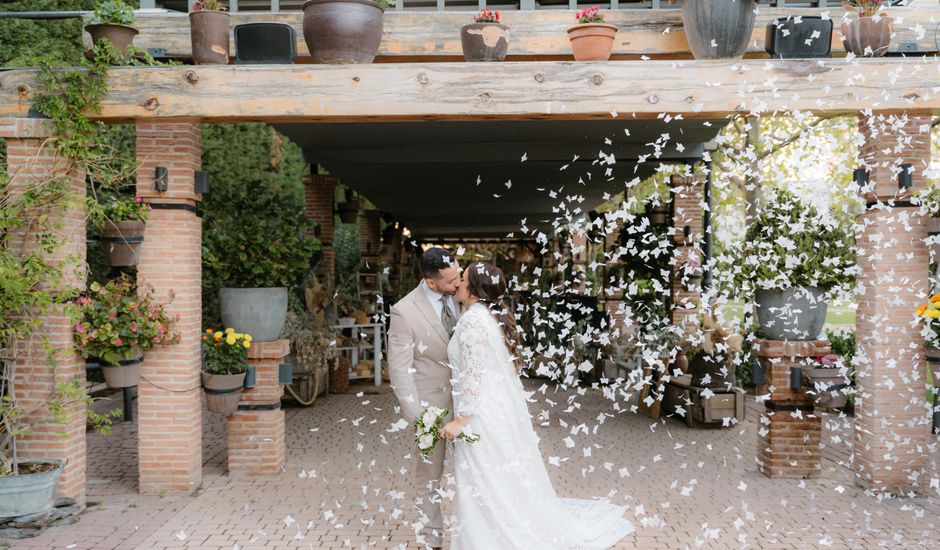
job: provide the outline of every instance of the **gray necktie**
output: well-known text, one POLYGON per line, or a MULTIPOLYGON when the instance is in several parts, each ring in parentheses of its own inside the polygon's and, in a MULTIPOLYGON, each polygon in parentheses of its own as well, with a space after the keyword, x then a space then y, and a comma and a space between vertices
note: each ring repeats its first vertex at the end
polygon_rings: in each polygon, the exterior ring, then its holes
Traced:
POLYGON ((442 306, 441 319, 448 336, 452 336, 456 325, 456 319, 454 314, 448 304, 448 296, 442 296, 441 298, 442 306))

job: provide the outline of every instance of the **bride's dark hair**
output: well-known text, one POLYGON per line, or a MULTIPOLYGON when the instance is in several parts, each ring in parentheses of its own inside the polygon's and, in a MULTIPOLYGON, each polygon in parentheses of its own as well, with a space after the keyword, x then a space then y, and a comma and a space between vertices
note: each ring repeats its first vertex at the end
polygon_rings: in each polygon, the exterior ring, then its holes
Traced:
POLYGON ((503 335, 503 339, 515 364, 517 371, 522 368, 521 345, 518 329, 512 309, 511 301, 507 291, 508 287, 507 280, 502 270, 491 264, 483 262, 474 262, 469 265, 464 272, 467 279, 469 293, 476 298, 488 308, 499 324, 503 335))

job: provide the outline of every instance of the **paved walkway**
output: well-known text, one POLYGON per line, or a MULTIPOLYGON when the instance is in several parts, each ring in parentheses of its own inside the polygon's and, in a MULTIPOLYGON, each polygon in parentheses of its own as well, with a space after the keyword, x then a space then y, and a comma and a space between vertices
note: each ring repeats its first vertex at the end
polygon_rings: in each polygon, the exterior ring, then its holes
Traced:
MULTIPOLYGON (((641 549, 728 548, 892 549, 936 547, 940 542, 940 497, 880 501, 853 486, 850 470, 827 459, 820 480, 771 480, 756 472, 756 415, 752 406, 744 423, 724 430, 692 430, 674 419, 654 421, 631 413, 618 413, 598 390, 558 393, 549 386, 544 395, 536 393, 530 410, 546 419, 539 427, 543 451, 558 494, 573 497, 605 496, 627 506, 638 531, 616 547, 641 549)), ((136 432, 133 424, 119 424, 110 438, 89 435, 89 509, 75 525, 54 529, 35 539, 9 542, 13 549, 137 549, 384 548, 418 549, 410 527, 417 518, 410 505, 410 432, 389 431, 396 419, 392 394, 324 396, 311 409, 288 408, 288 463, 283 473, 259 478, 233 478, 224 473, 224 424, 218 416, 206 414, 203 485, 194 496, 139 496, 136 492, 136 432)), ((541 382, 528 382, 529 389, 538 390, 541 382)), ((936 440, 930 454, 937 457, 936 440)))

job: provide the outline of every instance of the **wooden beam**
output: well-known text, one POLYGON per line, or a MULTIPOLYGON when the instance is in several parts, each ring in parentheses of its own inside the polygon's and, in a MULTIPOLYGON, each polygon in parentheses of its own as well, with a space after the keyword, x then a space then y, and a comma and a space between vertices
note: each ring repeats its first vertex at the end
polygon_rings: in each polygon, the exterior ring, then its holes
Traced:
MULTIPOLYGON (((719 118, 730 114, 796 110, 835 114, 856 113, 863 110, 914 109, 940 111, 940 65, 931 58, 880 58, 876 59, 690 61, 462 63, 341 65, 126 67, 109 71, 110 88, 97 119, 116 122, 142 119, 289 122, 322 121, 537 119, 581 119, 621 117, 658 118, 665 113, 682 115, 686 118, 719 118)), ((37 84, 35 70, 0 71, 0 117, 26 117, 37 84)))
MULTIPOLYGON (((377 61, 462 61, 459 28, 469 20, 469 12, 401 12, 389 10, 384 17, 384 34, 377 61)), ((614 59, 648 56, 690 56, 682 24, 681 11, 673 8, 610 12, 606 18, 619 27, 614 52, 614 59)), ((566 10, 504 11, 504 17, 511 30, 509 60, 571 60, 571 52, 565 30, 573 23, 573 12, 566 10)), ((186 14, 140 12, 137 18, 141 33, 134 42, 138 47, 162 49, 168 57, 191 58, 189 19, 186 14)), ((932 29, 940 19, 940 7, 934 4, 915 7, 894 7, 889 11, 895 18, 895 35, 892 40, 891 51, 913 54, 937 51, 932 29)), ((748 50, 751 54, 764 55, 765 27, 772 20, 797 15, 828 15, 835 23, 832 44, 833 52, 843 52, 839 27, 844 11, 841 7, 821 8, 775 8, 761 7, 748 50)), ((310 61, 302 29, 302 11, 275 13, 242 12, 230 15, 230 26, 253 22, 279 22, 291 25, 295 31, 299 61, 310 61)), ((91 38, 85 33, 86 45, 91 38)), ((233 60, 235 45, 231 42, 233 60)))

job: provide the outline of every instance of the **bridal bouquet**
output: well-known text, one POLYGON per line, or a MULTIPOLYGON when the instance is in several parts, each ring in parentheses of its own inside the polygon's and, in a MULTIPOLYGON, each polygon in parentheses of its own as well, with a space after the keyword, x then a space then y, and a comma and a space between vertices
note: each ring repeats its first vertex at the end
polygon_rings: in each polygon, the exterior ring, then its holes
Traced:
MULTIPOLYGON (((435 447, 440 438, 439 432, 445 425, 445 420, 450 412, 447 408, 428 407, 414 420, 415 432, 415 440, 423 456, 427 456, 433 453, 435 447)), ((470 443, 474 443, 480 440, 479 436, 462 433, 457 438, 470 443)))

